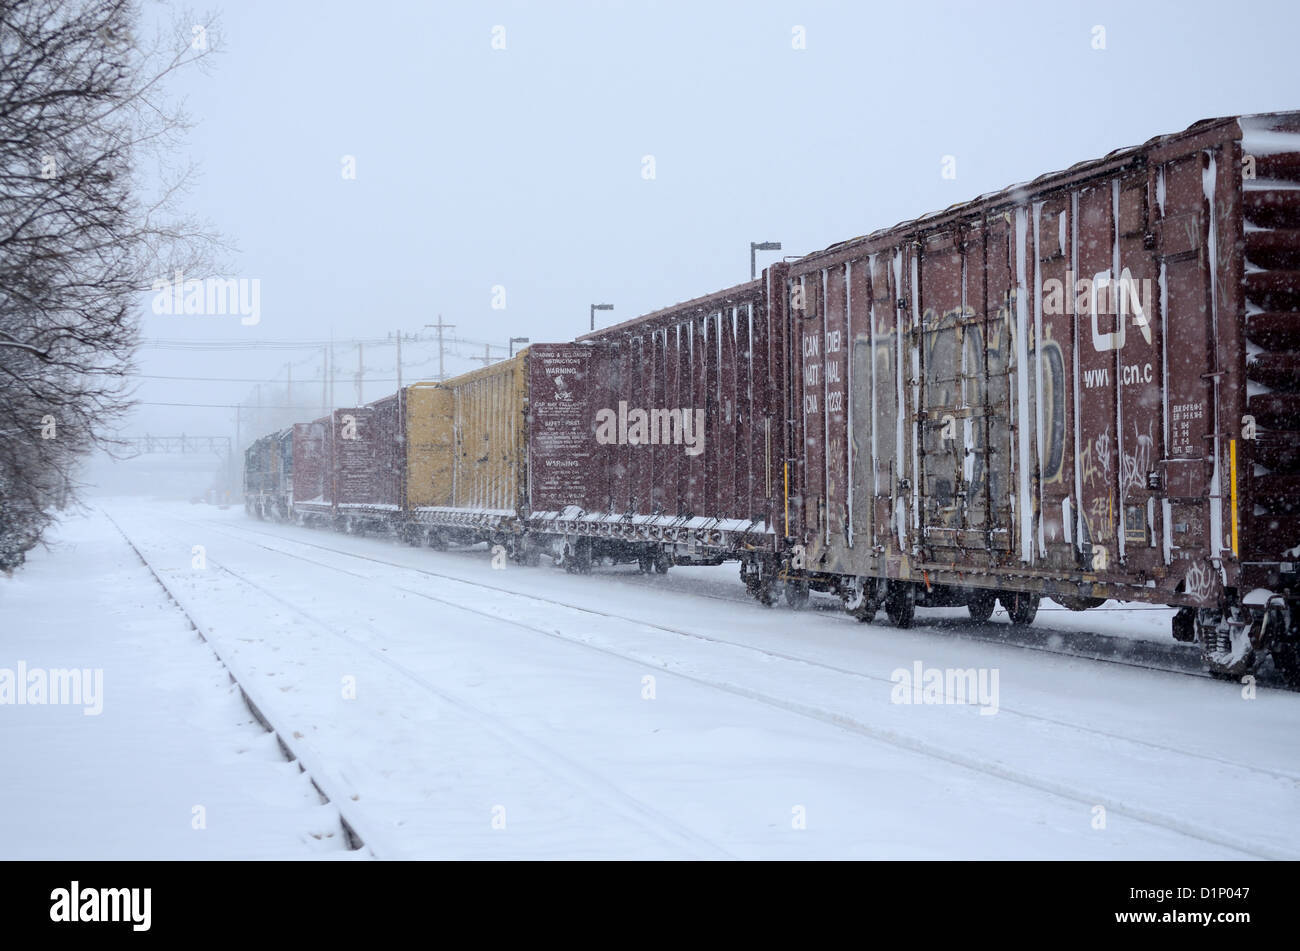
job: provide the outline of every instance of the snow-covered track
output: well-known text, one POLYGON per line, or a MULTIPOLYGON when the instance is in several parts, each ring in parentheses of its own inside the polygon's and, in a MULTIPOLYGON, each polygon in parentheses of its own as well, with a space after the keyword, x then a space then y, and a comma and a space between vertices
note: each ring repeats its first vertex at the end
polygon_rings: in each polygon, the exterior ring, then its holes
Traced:
MULTIPOLYGON (((242 527, 234 532, 208 524, 203 528, 235 538, 246 532, 352 559, 493 593, 494 599, 485 603, 482 597, 458 598, 441 587, 438 593, 391 581, 391 572, 381 577, 308 556, 284 547, 244 538, 243 543, 349 576, 363 583, 379 585, 611 657, 643 669, 650 665, 673 677, 828 724, 868 738, 1040 792, 1093 807, 1099 805, 1116 814, 1258 858, 1297 858, 1300 854, 1251 837, 1217 829, 1202 821, 1192 821, 1162 809, 1111 796, 1077 782, 1068 782, 965 752, 958 743, 941 743, 884 726, 826 705, 811 703, 733 680, 694 673, 656 651, 640 653, 594 641, 580 633, 532 624, 513 616, 511 601, 542 603, 582 615, 595 616, 637 632, 651 631, 763 656, 768 661, 884 685, 890 680, 786 652, 761 648, 726 638, 631 617, 333 547, 242 527)), ((1296 773, 1244 763, 1167 744, 1154 743, 1078 723, 1003 707, 1001 712, 1059 730, 1077 739, 1088 735, 1101 744, 1130 744, 1145 749, 1149 755, 1186 769, 1188 759, 1200 763, 1195 769, 1233 770, 1267 784, 1278 784, 1294 796, 1300 777, 1296 773)), ((791 680, 798 680, 798 669, 792 669, 791 680)))
MULTIPOLYGON (((241 585, 302 618, 320 632, 345 643, 393 671, 442 703, 457 710, 498 739, 512 746, 521 755, 566 784, 600 800, 610 809, 624 816, 664 842, 696 858, 732 858, 723 847, 685 827, 653 806, 561 752, 514 728, 502 718, 435 684, 415 670, 345 632, 324 619, 294 603, 248 575, 210 557, 206 561, 208 568, 227 574, 241 585)), ((182 609, 184 605, 139 550, 123 532, 137 554, 182 609)), ((376 854, 381 857, 400 854, 394 847, 376 854)), ((297 757, 295 747, 285 743, 287 749, 297 757)), ((280 551, 289 557, 301 557, 280 551)))
MULTIPOLYGON (((1112 634, 1055 628, 1039 623, 1021 629, 1011 625, 933 618, 917 624, 913 631, 922 632, 932 629, 950 637, 1076 659, 1205 680, 1215 680, 1200 664, 1198 652, 1172 642, 1166 644, 1133 640, 1112 634), (1141 657, 1134 656, 1135 648, 1140 648, 1141 657)), ((408 569, 506 594, 522 594, 514 589, 489 584, 429 568, 415 568, 406 564, 256 528, 240 526, 239 531, 285 541, 383 565, 408 569)), ((528 594, 532 600, 599 614, 615 619, 643 624, 681 635, 705 637, 680 629, 609 612, 595 611, 566 601, 528 594)), ((696 591, 673 591, 673 595, 718 600, 744 610, 760 610, 738 585, 735 597, 696 591)), ((813 602, 805 612, 831 622, 858 624, 829 600, 813 602)), ((601 581, 648 590, 662 590, 637 575, 610 575, 588 576, 601 581)), ((1272 670, 1257 674, 1257 686, 1264 689, 1300 692, 1286 685, 1272 670)), ((463 550, 462 554, 482 558, 482 550, 463 550)), ((1153 610, 1141 607, 1134 610, 1153 610)))
POLYGON ((391 854, 383 837, 349 801, 346 796, 325 779, 325 771, 318 768, 317 756, 307 743, 278 727, 266 713, 269 707, 251 684, 251 678, 242 676, 238 664, 221 649, 216 641, 194 617, 182 594, 169 584, 118 522, 106 511, 102 513, 120 534, 135 555, 165 593, 167 597, 222 664, 254 718, 269 732, 273 734, 286 759, 297 763, 323 801, 331 805, 337 812, 344 837, 352 849, 365 849, 377 859, 391 854))

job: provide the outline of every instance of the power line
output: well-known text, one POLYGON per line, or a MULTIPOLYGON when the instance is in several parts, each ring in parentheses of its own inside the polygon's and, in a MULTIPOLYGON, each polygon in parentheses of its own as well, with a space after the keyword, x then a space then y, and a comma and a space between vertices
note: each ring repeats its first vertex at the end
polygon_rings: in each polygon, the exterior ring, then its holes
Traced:
MULTIPOLYGON (((279 340, 257 341, 199 340, 187 340, 164 338, 153 338, 140 341, 140 347, 155 349, 203 351, 207 350, 222 351, 292 349, 317 349, 332 345, 329 340, 320 341, 302 340, 297 341, 279 340)), ((366 338, 340 339, 333 341, 333 345, 343 347, 353 347, 361 344, 373 346, 382 345, 395 345, 396 341, 392 336, 381 338, 366 338)), ((507 346, 483 340, 445 335, 444 345, 468 344, 477 347, 486 345, 496 349, 506 350, 507 346)), ((406 343, 435 344, 437 340, 422 338, 417 334, 404 337, 406 343)), ((443 324, 448 329, 455 325, 443 324)))
MULTIPOLYGON (((247 378, 213 377, 176 376, 143 374, 133 374, 132 379, 178 381, 201 382, 233 382, 273 384, 287 382, 274 378, 247 378)), ((319 383, 326 382, 326 377, 319 378, 298 378, 291 381, 294 383, 319 383)), ((396 378, 379 378, 367 377, 367 382, 397 382, 396 378)))
POLYGON ((247 403, 237 404, 169 402, 145 401, 134 401, 134 405, 197 408, 237 409, 250 411, 273 410, 289 410, 300 411, 312 408, 313 404, 307 404, 292 406, 262 405, 251 405, 247 403))

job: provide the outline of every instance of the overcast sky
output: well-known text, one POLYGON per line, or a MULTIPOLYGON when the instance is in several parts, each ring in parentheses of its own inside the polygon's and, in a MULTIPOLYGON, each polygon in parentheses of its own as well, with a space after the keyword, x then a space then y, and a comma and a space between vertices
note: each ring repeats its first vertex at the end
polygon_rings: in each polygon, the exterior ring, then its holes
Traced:
MULTIPOLYGON (((155 316, 144 299, 143 338, 251 342, 366 338, 419 330, 442 314, 460 336, 504 346, 510 336, 566 341, 586 329, 591 302, 614 303, 607 324, 748 279, 750 240, 781 240, 784 254, 801 254, 1219 115, 1300 108, 1295 48, 1300 5, 1290 2, 1215 3, 667 2, 444 3, 231 0, 220 7, 223 51, 211 72, 177 82, 196 121, 185 148, 202 167, 188 204, 239 248, 230 258, 231 276, 261 281, 260 323, 245 327, 237 317, 155 316), (940 176, 945 154, 956 159, 956 179, 940 176), (356 179, 343 177, 344 156, 355 157, 356 179), (505 287, 505 309, 492 308, 496 285, 505 287)), ((283 380, 288 362, 296 379, 320 378, 320 350, 181 351, 144 347, 141 372, 180 380, 143 379, 137 397, 146 402, 234 403, 248 398, 250 382, 197 382, 199 376, 283 380)), ((128 424, 129 432, 229 432, 232 411, 142 406, 128 424)), ((355 402, 356 348, 339 345, 336 404, 355 402)), ((435 347, 406 346, 407 382, 436 372, 435 347)), ((377 381, 394 377, 392 347, 366 349, 366 372, 377 381)), ((474 368, 483 346, 462 344, 448 372, 474 368)), ((366 401, 393 391, 394 383, 372 382, 366 401)))

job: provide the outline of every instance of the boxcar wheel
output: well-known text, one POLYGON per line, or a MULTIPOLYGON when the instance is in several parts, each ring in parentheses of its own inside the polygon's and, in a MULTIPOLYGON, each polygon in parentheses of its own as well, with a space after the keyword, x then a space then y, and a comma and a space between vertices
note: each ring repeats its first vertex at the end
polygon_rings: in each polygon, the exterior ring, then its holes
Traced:
POLYGON ((1203 666, 1214 678, 1231 681, 1236 681, 1253 670, 1256 664, 1256 653, 1249 639, 1249 630, 1238 630, 1235 643, 1232 634, 1220 631, 1220 618, 1211 612, 1202 611, 1198 616, 1197 633, 1203 666))
POLYGON ((1022 592, 1003 592, 998 598, 1008 612, 1012 625, 1025 626, 1033 624, 1039 605, 1039 597, 1022 592))
POLYGON ((786 581, 784 588, 784 594, 787 605, 794 610, 802 610, 808 603, 810 599, 810 593, 806 582, 786 581))
POLYGON ((853 577, 843 584, 841 591, 841 599, 846 612, 861 623, 865 623, 874 619, 879 607, 875 580, 861 577, 853 577))
POLYGON ((650 555, 642 555, 638 557, 638 569, 641 574, 649 574, 655 570, 654 561, 654 556, 650 555))
POLYGON ((667 574, 672 563, 669 555, 662 551, 654 556, 653 565, 654 571, 659 574, 663 575, 667 574))
POLYGON ((990 592, 977 592, 970 596, 967 603, 968 611, 972 620, 981 623, 987 622, 991 619, 996 603, 996 596, 990 592))
POLYGON ((897 627, 902 629, 911 628, 915 615, 915 591, 911 584, 907 583, 891 582, 885 601, 886 613, 891 623, 897 627))
POLYGON ((581 574, 590 574, 592 569, 592 549, 590 541, 584 538, 580 538, 573 547, 566 547, 564 561, 564 565, 567 572, 581 574))

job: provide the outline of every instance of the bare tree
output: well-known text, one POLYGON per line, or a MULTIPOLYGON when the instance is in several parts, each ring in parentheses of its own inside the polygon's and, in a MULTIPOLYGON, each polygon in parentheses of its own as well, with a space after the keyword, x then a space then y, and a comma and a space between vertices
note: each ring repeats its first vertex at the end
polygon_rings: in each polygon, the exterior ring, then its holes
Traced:
POLYGON ((177 211, 191 169, 173 167, 170 157, 187 123, 181 107, 166 97, 167 78, 178 69, 202 63, 215 49, 215 22, 182 17, 142 43, 142 15, 136 0, 0 0, 0 570, 13 570, 38 541, 57 510, 75 496, 77 463, 91 449, 110 445, 112 426, 131 406, 129 385, 141 297, 157 278, 179 271, 205 273, 217 242, 203 227, 177 211))

